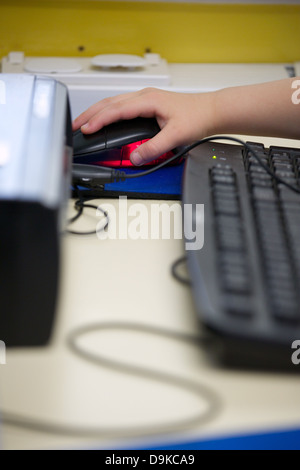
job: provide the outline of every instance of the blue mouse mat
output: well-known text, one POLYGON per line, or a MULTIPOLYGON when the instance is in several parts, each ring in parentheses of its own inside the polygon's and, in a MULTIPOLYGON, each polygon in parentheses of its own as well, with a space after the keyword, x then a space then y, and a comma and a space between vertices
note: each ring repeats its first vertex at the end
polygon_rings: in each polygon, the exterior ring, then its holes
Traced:
MULTIPOLYGON (((164 167, 150 174, 143 176, 126 180, 121 182, 105 184, 103 188, 94 188, 88 189, 83 187, 79 187, 84 197, 106 198, 124 196, 125 194, 128 198, 141 199, 168 199, 181 200, 182 185, 182 181, 184 166, 184 161, 178 165, 164 167)), ((122 170, 128 173, 140 173, 144 170, 140 168, 122 170)), ((72 192, 73 198, 77 196, 76 188, 72 188, 72 192)))

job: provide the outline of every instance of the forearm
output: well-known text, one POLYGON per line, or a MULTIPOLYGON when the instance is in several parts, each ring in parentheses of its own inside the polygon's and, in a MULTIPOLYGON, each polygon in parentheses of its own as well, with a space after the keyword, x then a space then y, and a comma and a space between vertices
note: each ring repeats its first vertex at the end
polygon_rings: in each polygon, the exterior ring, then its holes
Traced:
POLYGON ((228 88, 215 92, 214 107, 214 118, 213 133, 254 135, 298 139, 300 138, 300 103, 296 104, 298 100, 292 100, 292 96, 299 95, 292 86, 296 79, 293 78, 255 85, 228 88))

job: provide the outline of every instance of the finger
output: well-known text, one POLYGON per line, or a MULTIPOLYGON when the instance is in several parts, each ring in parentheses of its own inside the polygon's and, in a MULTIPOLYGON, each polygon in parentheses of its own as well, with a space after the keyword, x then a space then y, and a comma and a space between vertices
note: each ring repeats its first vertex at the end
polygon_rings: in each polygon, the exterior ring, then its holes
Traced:
POLYGON ((147 96, 130 96, 127 98, 123 97, 121 100, 116 100, 100 110, 90 117, 90 118, 82 127, 82 131, 89 134, 95 132, 103 127, 120 120, 128 120, 140 117, 154 117, 156 114, 156 108, 152 101, 147 98, 147 96))
POLYGON ((101 112, 106 108, 115 103, 124 99, 128 99, 134 92, 125 94, 117 95, 113 97, 109 97, 95 103, 73 120, 72 127, 73 131, 78 129, 87 123, 88 123, 91 118, 101 112))
POLYGON ((88 122, 91 117, 99 112, 105 105, 106 104, 101 101, 96 103, 90 107, 73 120, 72 126, 73 130, 74 131, 78 129, 82 126, 88 122))
POLYGON ((170 125, 166 125, 158 134, 148 141, 141 145, 135 150, 131 153, 130 158, 132 165, 140 166, 151 161, 172 150, 183 143, 178 137, 178 133, 170 125))

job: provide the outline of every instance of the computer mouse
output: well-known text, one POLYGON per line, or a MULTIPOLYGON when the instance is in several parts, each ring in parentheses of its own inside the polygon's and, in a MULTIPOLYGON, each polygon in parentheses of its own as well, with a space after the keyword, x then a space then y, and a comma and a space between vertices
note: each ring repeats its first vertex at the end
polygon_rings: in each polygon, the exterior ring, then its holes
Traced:
MULTIPOLYGON (((155 136, 161 130, 155 118, 136 118, 128 120, 121 120, 106 126, 93 134, 83 134, 80 129, 73 133, 73 159, 74 163, 95 164, 111 167, 128 167, 133 166, 130 160, 130 153, 141 145, 141 144, 155 136)), ((169 152, 146 164, 147 165, 154 165, 162 162, 174 155, 173 152, 169 152)))

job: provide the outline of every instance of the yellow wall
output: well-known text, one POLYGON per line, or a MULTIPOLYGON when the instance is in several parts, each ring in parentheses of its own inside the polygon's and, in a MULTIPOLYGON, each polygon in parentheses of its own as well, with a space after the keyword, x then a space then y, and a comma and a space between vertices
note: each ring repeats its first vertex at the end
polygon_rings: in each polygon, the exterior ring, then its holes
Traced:
POLYGON ((0 0, 0 58, 12 50, 22 50, 28 55, 92 56, 104 53, 128 53, 142 55, 147 48, 159 53, 170 62, 288 62, 300 60, 300 6, 277 5, 218 5, 179 3, 148 3, 66 0, 62 1, 50 0, 0 0))

